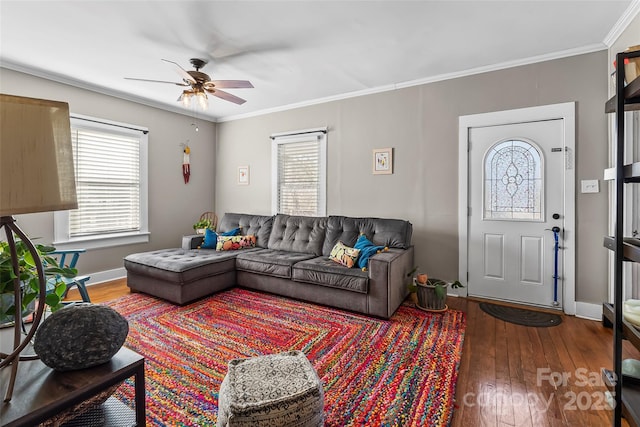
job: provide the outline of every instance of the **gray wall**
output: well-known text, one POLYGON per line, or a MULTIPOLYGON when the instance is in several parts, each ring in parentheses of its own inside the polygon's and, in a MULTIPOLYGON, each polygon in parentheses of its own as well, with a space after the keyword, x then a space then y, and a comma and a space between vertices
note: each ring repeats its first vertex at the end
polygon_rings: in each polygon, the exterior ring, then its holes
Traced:
MULTIPOLYGON (((577 103, 577 145, 576 149, 577 179, 599 179, 607 166, 606 119, 602 109, 607 97, 607 51, 593 53, 381 93, 342 100, 250 118, 220 123, 217 127, 215 204, 218 215, 228 212, 271 213, 271 148, 269 134, 322 126, 328 126, 328 214, 404 218, 413 222, 417 264, 432 276, 456 280, 458 264, 457 202, 458 116, 573 101, 577 103), (394 175, 371 175, 372 148, 394 147, 394 175), (239 165, 251 165, 251 182, 249 186, 236 185, 236 172, 239 165)), ((578 301, 600 304, 606 297, 607 257, 601 241, 607 230, 607 192, 584 195, 577 193, 577 265, 576 296, 578 301)))
MULTIPOLYGON (((192 225, 199 217, 202 212, 213 210, 215 165, 215 124, 198 120, 199 132, 195 132, 191 124, 195 121, 190 117, 146 106, 6 69, 0 68, 0 92, 8 94, 64 101, 69 103, 71 112, 84 115, 142 126, 149 128, 149 225, 151 234, 149 243, 92 250, 81 256, 78 266, 83 275, 123 267, 122 258, 130 253, 162 248, 179 246, 182 234, 193 234, 192 225), (189 185, 185 185, 182 176, 182 148, 178 145, 188 140, 192 150, 191 157, 192 172, 189 185)), ((32 237, 39 237, 38 242, 49 243, 53 240, 53 212, 17 216, 18 224, 32 237)))

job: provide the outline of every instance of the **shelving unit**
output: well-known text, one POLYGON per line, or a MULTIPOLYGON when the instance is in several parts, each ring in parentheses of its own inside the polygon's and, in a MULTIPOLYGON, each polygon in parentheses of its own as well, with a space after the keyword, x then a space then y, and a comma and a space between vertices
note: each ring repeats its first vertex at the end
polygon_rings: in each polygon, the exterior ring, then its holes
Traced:
MULTIPOLYGON (((623 247, 622 251, 624 259, 624 261, 640 262, 640 239, 636 238, 623 238, 623 247)), ((616 242, 614 237, 605 237, 604 242, 604 246, 612 250, 616 250, 616 242)))
MULTIPOLYGON (((624 105, 624 109, 621 111, 627 111, 640 110, 640 79, 635 79, 625 87, 622 82, 624 81, 624 75, 623 67, 620 67, 620 71, 617 75, 616 88, 624 88, 624 94, 620 94, 620 89, 616 95, 607 101, 605 105, 605 113, 617 113, 618 95, 622 96, 621 100, 624 105)), ((621 53, 617 55, 625 55, 625 58, 631 58, 639 56, 637 51, 633 53, 621 53)))
POLYGON ((616 160, 615 167, 605 170, 604 179, 615 181, 615 236, 604 238, 604 246, 615 252, 614 275, 614 304, 603 304, 603 323, 614 327, 613 370, 603 370, 603 380, 614 393, 616 403, 614 411, 613 425, 617 427, 621 426, 623 415, 631 427, 640 427, 640 384, 622 376, 622 340, 627 338, 636 348, 640 349, 640 330, 623 319, 622 311, 623 299, 623 262, 640 262, 640 239, 623 236, 624 207, 624 196, 625 184, 640 183, 640 162, 624 164, 625 142, 625 111, 640 110, 640 78, 636 78, 625 87, 624 82, 625 73, 623 63, 628 59, 640 57, 640 51, 616 54, 616 61, 618 65, 616 80, 616 95, 605 103, 605 113, 616 113, 616 160))

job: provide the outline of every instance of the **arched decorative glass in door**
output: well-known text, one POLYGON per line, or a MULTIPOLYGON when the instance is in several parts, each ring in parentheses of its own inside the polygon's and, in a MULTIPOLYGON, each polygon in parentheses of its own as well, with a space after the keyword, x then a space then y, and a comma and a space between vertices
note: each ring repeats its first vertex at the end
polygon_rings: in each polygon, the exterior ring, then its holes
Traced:
POLYGON ((515 139, 497 142, 487 151, 484 161, 484 180, 483 219, 490 220, 509 220, 544 221, 543 166, 543 160, 540 149, 532 142, 515 139))

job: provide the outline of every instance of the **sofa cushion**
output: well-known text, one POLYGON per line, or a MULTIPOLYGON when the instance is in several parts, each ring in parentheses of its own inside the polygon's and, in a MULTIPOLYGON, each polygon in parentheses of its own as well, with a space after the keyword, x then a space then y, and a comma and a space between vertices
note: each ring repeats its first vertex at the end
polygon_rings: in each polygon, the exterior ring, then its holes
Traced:
MULTIPOLYGON (((317 257, 312 259, 299 262, 293 266, 293 280, 296 281, 309 283, 361 293, 368 293, 368 273, 359 269, 348 268, 338 264, 326 257, 317 257)), ((318 292, 323 292, 319 288, 318 292)))
MULTIPOLYGON (((327 218, 323 217, 290 216, 282 214, 277 214, 273 224, 273 229, 269 238, 268 248, 276 250, 312 254, 316 256, 322 255, 322 249, 325 238, 327 218)), ((329 251, 333 248, 334 242, 329 251)))
POLYGON ((329 258, 333 261, 346 267, 351 268, 355 266, 357 261, 360 254, 360 250, 346 246, 340 241, 338 241, 330 253, 329 258))
POLYGON ((148 276, 177 283, 185 283, 205 277, 224 273, 235 269, 235 258, 238 252, 218 252, 211 250, 164 249, 155 251, 130 254, 124 258, 124 264, 127 270, 148 276))
POLYGON ((242 228, 240 234, 245 235, 256 235, 256 247, 267 248, 267 246, 272 229, 274 216, 265 216, 244 214, 232 213, 226 213, 223 217, 218 226, 218 232, 224 232, 229 231, 238 227, 242 228))
POLYGON ((378 246, 385 246, 391 248, 406 249, 411 245, 412 225, 409 221, 394 219, 368 218, 358 218, 339 216, 329 216, 327 222, 327 230, 322 252, 323 256, 328 256, 335 245, 338 241, 342 241, 345 245, 353 247, 355 244, 360 234, 364 234, 372 242, 378 246))
POLYGON ((236 261, 236 268, 239 270, 285 278, 291 278, 292 266, 298 262, 308 259, 313 258, 312 254, 283 251, 268 249, 264 249, 243 253, 238 253, 236 261))
POLYGON ((220 235, 217 239, 217 243, 216 250, 218 251, 239 250, 246 249, 255 248, 256 241, 256 237, 253 235, 227 236, 220 235))

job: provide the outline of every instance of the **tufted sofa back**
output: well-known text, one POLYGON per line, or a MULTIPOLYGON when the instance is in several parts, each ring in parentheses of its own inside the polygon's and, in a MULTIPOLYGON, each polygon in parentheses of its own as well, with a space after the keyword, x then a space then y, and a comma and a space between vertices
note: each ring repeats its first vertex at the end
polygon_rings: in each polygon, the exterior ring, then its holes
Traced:
POLYGON ((258 247, 267 248, 267 246, 272 229, 274 217, 272 216, 266 216, 232 213, 226 213, 218 226, 218 231, 225 232, 241 227, 241 235, 256 235, 256 246, 258 247))
POLYGON ((232 213, 225 213, 218 227, 218 231, 225 232, 241 226, 243 235, 256 235, 256 247, 313 254, 317 256, 328 256, 339 239, 347 246, 354 246, 359 235, 363 233, 375 244, 391 248, 406 249, 411 246, 412 224, 408 221, 396 219, 366 218, 359 218, 339 216, 319 217, 293 216, 281 214, 274 216, 266 216, 232 213))
POLYGON ((361 233, 365 234, 367 238, 377 245, 384 246, 391 248, 406 249, 411 246, 412 228, 412 224, 408 221, 396 219, 366 218, 358 218, 339 216, 329 216, 327 224, 327 230, 322 252, 324 256, 328 256, 336 243, 340 240, 346 245, 352 247, 361 233))
POLYGON ((291 216, 289 215, 277 214, 274 221, 272 231, 268 243, 268 249, 297 252, 313 254, 321 257, 326 233, 327 217, 321 217, 291 216))

